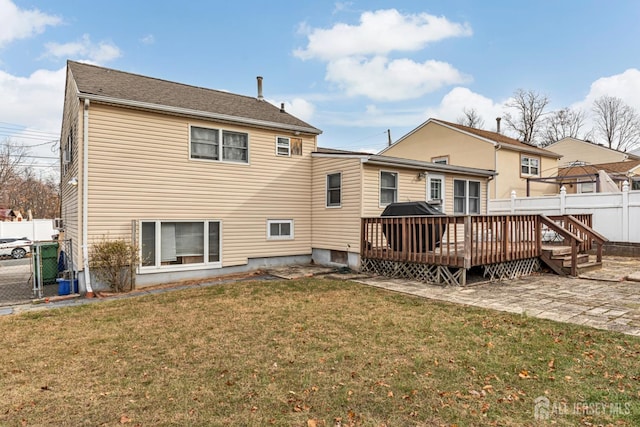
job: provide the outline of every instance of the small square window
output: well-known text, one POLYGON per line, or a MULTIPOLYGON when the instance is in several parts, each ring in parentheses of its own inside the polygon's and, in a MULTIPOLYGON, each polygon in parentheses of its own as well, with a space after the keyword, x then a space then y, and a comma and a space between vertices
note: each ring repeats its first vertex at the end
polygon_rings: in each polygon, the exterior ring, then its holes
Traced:
POLYGON ((289 138, 283 137, 277 137, 276 140, 276 155, 281 156, 290 156, 291 154, 291 142, 289 138))
POLYGON ((539 175, 539 164, 540 160, 538 158, 523 156, 521 158, 521 174, 529 176, 535 176, 539 175))

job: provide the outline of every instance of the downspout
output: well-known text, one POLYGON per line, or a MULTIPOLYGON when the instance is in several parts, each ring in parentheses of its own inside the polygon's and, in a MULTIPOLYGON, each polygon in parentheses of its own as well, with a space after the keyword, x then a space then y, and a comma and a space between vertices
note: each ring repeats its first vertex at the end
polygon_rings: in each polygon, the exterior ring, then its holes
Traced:
MULTIPOLYGON (((498 168, 497 169, 498 158, 498 152, 501 148, 501 144, 498 143, 495 148, 494 153, 494 170, 497 174, 498 168)), ((493 181, 494 193, 493 198, 497 200, 497 179, 494 179, 493 181)))
POLYGON ((85 98, 84 100, 83 123, 83 153, 82 208, 82 245, 84 269, 84 278, 86 289, 86 297, 92 298, 94 295, 91 284, 88 256, 88 203, 88 150, 89 140, 88 136, 89 118, 89 110, 90 100, 85 98))

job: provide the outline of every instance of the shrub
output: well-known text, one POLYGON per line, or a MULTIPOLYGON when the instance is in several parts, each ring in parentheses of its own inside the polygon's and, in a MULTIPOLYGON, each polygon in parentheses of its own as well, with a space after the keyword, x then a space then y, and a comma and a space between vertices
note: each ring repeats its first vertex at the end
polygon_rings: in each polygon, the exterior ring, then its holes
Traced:
POLYGON ((102 281, 109 285, 111 289, 117 292, 122 292, 126 290, 134 289, 135 271, 139 259, 138 254, 138 248, 134 245, 122 239, 110 239, 103 237, 100 241, 93 244, 89 256, 89 265, 98 280, 102 281))

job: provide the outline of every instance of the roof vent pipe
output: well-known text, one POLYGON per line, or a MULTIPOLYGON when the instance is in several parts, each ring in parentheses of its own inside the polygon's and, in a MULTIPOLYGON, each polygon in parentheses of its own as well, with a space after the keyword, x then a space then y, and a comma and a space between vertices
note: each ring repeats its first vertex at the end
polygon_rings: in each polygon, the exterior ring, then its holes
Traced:
POLYGON ((263 77, 261 76, 257 76, 257 86, 258 94, 257 98, 259 101, 263 101, 264 100, 263 93, 262 85, 263 77))
POLYGON ((501 129, 500 128, 501 117, 497 117, 496 120, 497 127, 495 128, 497 129, 496 132, 499 133, 500 133, 501 129))
POLYGON ((285 102, 281 103, 280 110, 281 113, 284 113, 285 111, 285 103, 283 103, 285 102))

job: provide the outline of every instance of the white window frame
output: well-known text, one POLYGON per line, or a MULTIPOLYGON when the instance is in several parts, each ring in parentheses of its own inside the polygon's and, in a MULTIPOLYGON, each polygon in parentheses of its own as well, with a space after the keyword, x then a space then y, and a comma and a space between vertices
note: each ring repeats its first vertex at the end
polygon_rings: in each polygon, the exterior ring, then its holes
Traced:
POLYGON ((438 174, 427 174, 426 191, 426 198, 427 202, 439 210, 443 213, 445 213, 445 185, 445 176, 438 174), (432 198, 431 189, 431 184, 433 180, 439 180, 441 184, 441 189, 440 187, 441 195, 441 199, 436 199, 432 198))
POLYGON ((521 154, 520 161, 521 159, 520 166, 520 176, 540 176, 540 172, 541 158, 537 157, 521 154), (532 173, 531 171, 533 168, 537 169, 537 173, 532 173), (537 162, 537 166, 532 166, 532 161, 537 162), (527 167, 527 172, 523 172, 523 167, 527 167))
POLYGON ((147 273, 176 271, 210 269, 213 268, 222 268, 223 254, 223 222, 219 219, 192 219, 185 220, 163 219, 140 219, 137 225, 137 237, 140 243, 138 251, 139 257, 138 273, 142 274, 147 273), (161 226, 162 223, 176 223, 178 222, 191 223, 204 222, 203 233, 204 244, 203 258, 204 262, 198 263, 162 265, 161 256, 162 245, 161 226), (153 265, 145 266, 142 265, 142 223, 155 223, 155 259, 153 265), (208 242, 209 232, 209 223, 213 222, 218 223, 219 230, 218 243, 219 261, 209 261, 209 246, 208 242))
MULTIPOLYGON (((242 165, 246 165, 250 164, 250 140, 249 133, 245 132, 219 128, 214 128, 197 125, 189 125, 189 160, 222 163, 228 163, 242 165), (218 132, 218 158, 216 159, 203 157, 201 158, 192 156, 192 128, 199 128, 218 132), (246 136, 246 149, 247 157, 246 161, 229 159, 224 158, 225 147, 224 142, 224 137, 225 133, 241 134, 246 136)), ((239 147, 231 147, 235 149, 239 147)))
POLYGON ((335 172, 333 173, 327 173, 325 180, 325 208, 342 208, 342 172, 335 172), (338 188, 329 188, 329 177, 334 175, 338 175, 340 179, 340 184, 338 188), (336 191, 336 189, 339 193, 339 200, 338 204, 330 204, 329 191, 336 191))
POLYGON ((278 156, 289 157, 291 157, 291 141, 289 137, 276 136, 276 145, 275 150, 277 151, 274 153, 278 156), (281 153, 281 149, 283 149, 286 151, 283 153, 281 153))
POLYGON ((385 207, 392 203, 396 203, 399 198, 399 173, 394 171, 380 170, 379 175, 379 189, 378 193, 379 197, 379 207, 385 207), (395 176, 395 188, 388 187, 382 188, 382 174, 384 173, 391 174, 395 176), (382 190, 389 190, 394 188, 394 200, 389 203, 383 203, 382 198, 382 190))
POLYGON ((453 186, 453 209, 454 215, 472 215, 481 214, 482 210, 482 184, 480 181, 460 179, 454 179, 453 186), (465 192, 464 196, 464 212, 456 212, 455 201, 461 197, 455 195, 456 182, 465 182, 464 188, 465 192), (477 199, 478 201, 478 212, 470 212, 470 200, 469 183, 477 183, 479 192, 477 199))
POLYGON ((266 233, 267 231, 267 240, 294 240, 294 219, 268 219, 267 222, 266 233), (290 228, 290 235, 271 235, 271 224, 289 224, 290 228))
POLYGON ((592 181, 581 181, 583 182, 578 182, 578 193, 581 194, 588 194, 595 193, 596 191, 596 183, 592 181))

